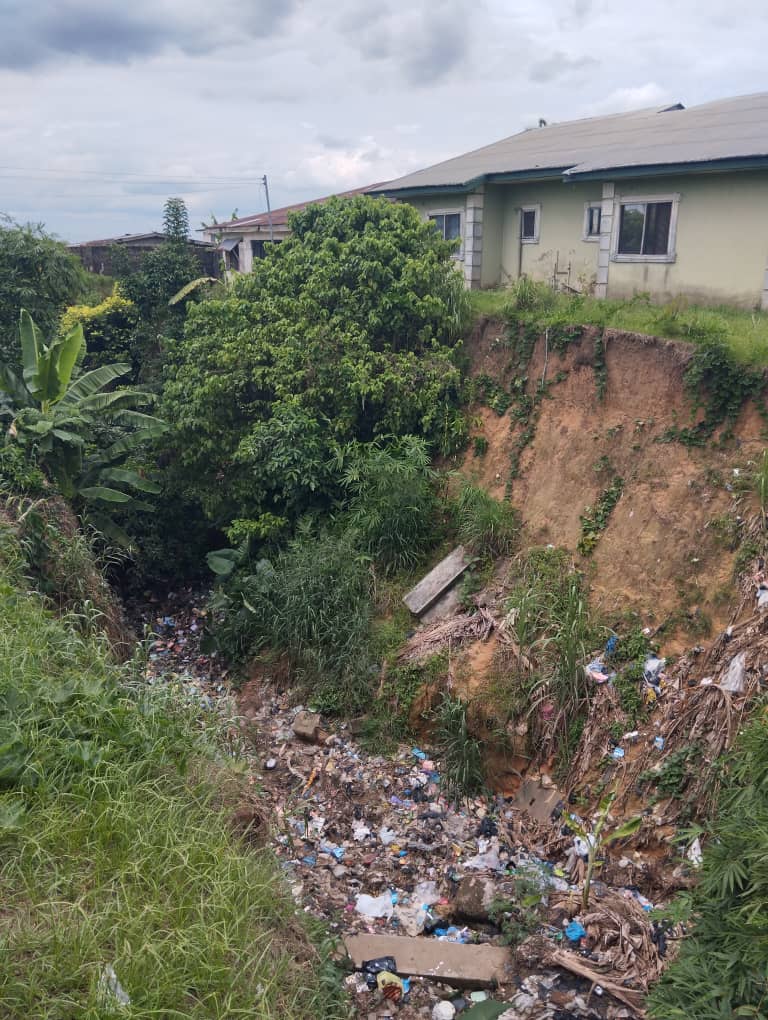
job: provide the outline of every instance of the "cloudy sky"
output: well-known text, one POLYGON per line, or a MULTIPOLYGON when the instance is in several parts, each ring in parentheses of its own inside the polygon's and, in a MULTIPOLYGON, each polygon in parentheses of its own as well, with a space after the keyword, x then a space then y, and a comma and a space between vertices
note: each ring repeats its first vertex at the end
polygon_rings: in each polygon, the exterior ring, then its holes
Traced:
POLYGON ((268 174, 273 207, 394 177, 535 125, 539 117, 554 121, 676 101, 691 105, 715 98, 767 89, 765 54, 768 49, 768 15, 764 0, 646 0, 642 5, 607 0, 129 0, 0 0, 0 210, 19 220, 42 221, 63 239, 76 241, 156 228, 166 196, 181 194, 188 203, 193 228, 213 212, 220 218, 263 211, 265 204, 260 175, 268 174))

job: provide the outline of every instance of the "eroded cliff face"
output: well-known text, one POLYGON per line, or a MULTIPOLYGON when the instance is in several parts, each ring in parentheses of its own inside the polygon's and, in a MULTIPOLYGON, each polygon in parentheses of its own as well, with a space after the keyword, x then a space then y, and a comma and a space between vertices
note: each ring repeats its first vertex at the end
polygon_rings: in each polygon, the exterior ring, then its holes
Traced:
MULTIPOLYGON (((485 405, 474 408, 475 434, 488 440, 487 453, 477 457, 470 447, 461 468, 496 497, 508 493, 523 517, 525 545, 555 544, 576 551, 582 529, 580 518, 615 478, 623 479, 623 492, 599 536, 591 556, 580 560, 590 579, 593 604, 611 613, 635 610, 652 626, 671 621, 667 634, 680 648, 728 624, 737 594, 732 582, 735 555, 726 535, 731 521, 749 510, 750 498, 741 484, 749 467, 764 451, 763 423, 754 405, 745 406, 730 443, 719 445, 717 435, 703 448, 662 440, 669 428, 688 426, 695 417, 682 379, 693 352, 692 345, 606 329, 596 356, 594 331, 586 330, 581 338, 570 341, 562 355, 544 337, 537 339, 527 368, 527 393, 532 396, 543 379, 548 391, 529 419, 533 437, 521 448, 520 437, 527 424, 519 422, 514 403, 501 417, 485 405)), ((503 323, 487 319, 478 325, 468 343, 472 374, 488 376, 509 388, 516 372, 503 323)))

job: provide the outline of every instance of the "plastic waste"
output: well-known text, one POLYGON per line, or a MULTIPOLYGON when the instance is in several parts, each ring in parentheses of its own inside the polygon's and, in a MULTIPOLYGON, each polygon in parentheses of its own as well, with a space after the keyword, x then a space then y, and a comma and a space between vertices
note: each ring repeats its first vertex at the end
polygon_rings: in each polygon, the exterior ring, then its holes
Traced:
POLYGON ((434 1005, 432 1012, 432 1020, 453 1020, 456 1015, 456 1009, 451 1002, 441 1001, 434 1005))
POLYGON ((572 920, 565 929, 565 935, 568 940, 573 943, 577 943, 587 935, 586 929, 578 922, 574 920, 572 920))
POLYGON ((388 891, 376 897, 371 896, 367 894, 359 894, 356 899, 355 910, 363 916, 371 918, 392 918, 394 911, 394 906, 391 893, 388 891))
POLYGON ((427 758, 427 754, 421 750, 417 748, 413 748, 412 753, 415 757, 421 761, 425 761, 427 758))
POLYGON ((663 750, 665 745, 665 739, 661 736, 655 736, 653 742, 654 747, 658 750, 663 750))
POLYGON ((686 853, 686 856, 696 868, 700 867, 703 861, 703 855, 699 837, 696 837, 691 844, 686 853))
POLYGON ((418 903, 399 905, 395 908, 394 915, 396 920, 407 936, 414 937, 420 935, 423 931, 427 922, 429 915, 428 909, 425 905, 418 903))
POLYGON ((622 760, 625 756, 625 752, 623 748, 617 746, 613 749, 611 757, 615 760, 622 760))
POLYGON ((376 985, 388 1001, 399 1002, 405 994, 404 983, 397 975, 387 970, 377 973, 376 978, 376 985))
POLYGON ((657 687, 659 675, 666 664, 666 659, 653 655, 649 655, 644 662, 644 680, 657 687))
POLYGON ((103 968, 99 978, 98 989, 98 996, 102 1006, 106 1009, 121 1009, 130 1005, 131 999, 120 984, 112 964, 106 964, 103 968))
POLYGON ((761 583, 758 587, 756 592, 757 606, 758 610, 760 611, 768 609, 768 584, 761 583))
POLYGON ((394 974, 397 969, 396 959, 390 956, 376 958, 362 962, 362 970, 370 987, 376 987, 376 978, 378 974, 386 972, 394 974))
POLYGON ((746 652, 741 652, 731 660, 725 674, 720 681, 719 686, 722 690, 728 691, 735 694, 740 694, 744 692, 745 686, 746 652))
POLYGON ((380 840, 384 846, 389 846, 398 838, 396 833, 385 826, 382 826, 379 830, 378 835, 380 840))

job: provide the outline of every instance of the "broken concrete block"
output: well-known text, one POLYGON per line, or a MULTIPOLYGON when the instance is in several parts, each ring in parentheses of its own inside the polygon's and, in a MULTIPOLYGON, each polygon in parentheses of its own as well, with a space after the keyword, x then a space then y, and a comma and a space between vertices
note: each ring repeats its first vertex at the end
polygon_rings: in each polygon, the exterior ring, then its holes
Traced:
POLYGON ((409 592, 405 596, 403 600, 414 615, 420 616, 453 586, 471 563, 471 559, 465 551, 463 546, 459 546, 439 563, 409 592))
POLYGON ((480 876, 467 876, 460 880, 453 903, 455 916, 461 920, 485 922, 489 920, 488 912, 491 904, 497 896, 496 886, 494 882, 488 878, 480 876))
POLYGON ((446 982, 455 987, 486 987, 494 982, 500 983, 510 980, 512 973, 512 952, 506 947, 449 943, 429 938, 362 934, 345 937, 345 946, 356 968, 362 968, 363 961, 389 956, 394 957, 399 975, 425 977, 446 982))
POLYGON ((306 711, 300 711, 295 717, 292 724, 293 731, 296 736, 303 740, 314 743, 318 742, 322 733, 321 726, 321 718, 319 714, 306 711))
POLYGON ((525 778, 512 803, 512 807, 528 813, 531 817, 540 822, 545 823, 549 821, 556 807, 563 799, 561 792, 553 786, 548 777, 546 786, 537 778, 525 778))

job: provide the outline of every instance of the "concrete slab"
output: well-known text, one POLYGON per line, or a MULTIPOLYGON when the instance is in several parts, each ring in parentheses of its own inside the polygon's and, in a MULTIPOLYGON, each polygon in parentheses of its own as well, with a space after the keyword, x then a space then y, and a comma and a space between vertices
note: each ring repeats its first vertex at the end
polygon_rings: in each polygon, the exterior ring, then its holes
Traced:
POLYGON ((420 616, 431 606, 449 589, 453 586, 471 563, 471 558, 465 551, 463 546, 459 546, 439 563, 409 592, 405 596, 403 600, 414 615, 420 616))
POLYGON ((345 938, 345 946, 356 968, 361 968, 364 961, 392 955, 397 963, 397 973, 404 976, 421 976, 445 981, 456 987, 485 987, 495 982, 509 981, 512 976, 512 954, 508 948, 485 945, 465 945, 440 941, 434 938, 361 934, 345 938))
POLYGON ((444 619, 457 613, 461 607, 461 601, 460 586, 456 584, 447 591, 435 602, 426 610, 420 615, 420 622, 427 625, 444 619))

